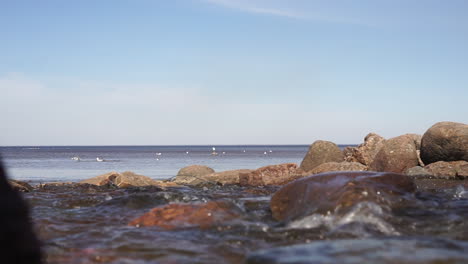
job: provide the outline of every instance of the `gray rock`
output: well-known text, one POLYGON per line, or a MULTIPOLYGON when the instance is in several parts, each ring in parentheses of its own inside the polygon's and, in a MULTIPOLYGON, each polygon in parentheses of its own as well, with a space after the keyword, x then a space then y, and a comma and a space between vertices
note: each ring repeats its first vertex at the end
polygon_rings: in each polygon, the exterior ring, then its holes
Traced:
POLYGON ((421 178, 429 178, 433 176, 429 171, 424 168, 420 166, 416 166, 405 170, 404 174, 412 177, 421 178))
POLYGON ((332 142, 319 140, 314 142, 309 148, 308 152, 301 163, 300 168, 304 171, 309 171, 323 163, 330 162, 340 162, 344 160, 344 156, 342 152, 338 146, 332 142))
POLYGON ((468 126, 467 124, 451 122, 438 122, 426 131, 422 138, 421 145, 421 158, 424 163, 427 164, 433 163, 439 161, 454 161, 463 160, 468 161, 468 126))
POLYGON ((194 185, 202 183, 206 181, 207 180, 200 178, 203 176, 214 173, 216 172, 211 168, 207 166, 201 165, 191 165, 180 169, 174 181, 175 183, 179 184, 183 184, 194 185))

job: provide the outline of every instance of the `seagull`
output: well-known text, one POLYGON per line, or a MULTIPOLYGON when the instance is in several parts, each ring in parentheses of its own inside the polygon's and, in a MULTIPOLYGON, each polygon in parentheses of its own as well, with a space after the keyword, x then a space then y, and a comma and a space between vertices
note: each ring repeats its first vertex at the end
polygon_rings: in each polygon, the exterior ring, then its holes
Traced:
POLYGON ((80 158, 77 156, 75 156, 71 158, 72 160, 76 161, 80 161, 80 158))
POLYGON ((103 159, 99 157, 98 157, 95 159, 99 162, 103 162, 105 160, 103 159))
POLYGON ((186 154, 189 154, 189 151, 186 151, 186 154))
POLYGON ((262 154, 267 155, 267 152, 266 151, 262 154))
POLYGON ((161 156, 163 154, 159 152, 155 154, 158 156, 161 156))
POLYGON ((268 151, 271 153, 274 151, 270 150, 268 151))

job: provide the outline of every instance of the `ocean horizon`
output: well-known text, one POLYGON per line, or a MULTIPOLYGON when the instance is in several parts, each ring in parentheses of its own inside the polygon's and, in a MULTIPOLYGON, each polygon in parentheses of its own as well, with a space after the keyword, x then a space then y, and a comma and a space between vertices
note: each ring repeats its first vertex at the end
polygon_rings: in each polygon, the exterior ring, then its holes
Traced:
MULTIPOLYGON (((132 171, 156 179, 168 179, 174 177, 181 168, 194 164, 205 165, 212 168, 216 171, 221 171, 239 169, 253 169, 268 165, 286 163, 300 163, 307 152, 309 145, 302 145, 140 145, 66 146, 0 146, 0 154, 9 174, 12 179, 29 181, 33 183, 61 181, 78 181, 113 171, 132 171), (214 151, 218 155, 211 155, 214 151)), ((341 148, 356 145, 350 144, 337 145, 341 148)))

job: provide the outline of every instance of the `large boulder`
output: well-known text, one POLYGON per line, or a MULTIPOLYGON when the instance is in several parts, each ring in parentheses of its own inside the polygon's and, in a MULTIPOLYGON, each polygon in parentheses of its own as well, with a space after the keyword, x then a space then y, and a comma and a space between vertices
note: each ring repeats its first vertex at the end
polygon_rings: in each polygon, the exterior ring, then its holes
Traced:
POLYGON ((147 226, 157 226, 167 230, 191 228, 198 228, 205 229, 213 227, 215 225, 219 225, 225 222, 239 217, 240 215, 239 209, 232 203, 224 201, 210 201, 206 203, 180 204, 176 203, 154 208, 149 212, 131 221, 129 225, 138 227, 147 226))
POLYGON ((241 173, 239 180, 240 185, 245 186, 254 186, 277 185, 282 185, 303 176, 297 173, 297 164, 293 163, 285 163, 287 164, 271 165, 267 166, 245 173, 241 173))
POLYGON ((439 178, 454 179, 459 178, 463 179, 468 178, 468 161, 453 161, 451 162, 439 161, 425 166, 424 169, 429 172, 433 176, 439 178))
POLYGON ((211 168, 207 166, 201 165, 192 165, 183 168, 179 170, 175 179, 174 182, 181 184, 195 185, 201 183, 205 181, 200 177, 210 174, 215 173, 215 171, 211 168))
POLYGON ((424 133, 421 143, 421 158, 424 163, 427 164, 433 163, 439 161, 454 161, 463 160, 468 161, 468 126, 467 124, 451 122, 440 122, 435 124, 424 133))
POLYGON ((379 203, 388 203, 387 206, 397 205, 389 202, 392 197, 398 202, 402 194, 415 191, 415 186, 411 178, 407 176, 393 173, 365 172, 330 172, 309 176, 292 182, 284 186, 275 193, 271 199, 270 206, 274 219, 281 221, 290 221, 316 213, 321 214, 325 214, 339 210, 344 213, 359 202, 368 201, 379 203))
POLYGON ((320 165, 309 171, 312 174, 317 174, 325 172, 338 171, 366 171, 367 167, 364 165, 360 163, 356 162, 328 162, 320 165))
POLYGON ((369 166, 369 170, 385 172, 389 172, 402 173, 407 169, 419 165, 419 160, 417 150, 418 143, 416 135, 412 134, 405 134, 385 141, 385 143, 377 154, 372 162, 369 166))
POLYGON ((332 142, 319 140, 313 143, 310 147, 306 155, 300 165, 300 168, 304 171, 309 171, 321 164, 328 162, 340 162, 344 160, 344 156, 343 153, 337 145, 332 142))
POLYGON ((357 147, 348 147, 344 150, 345 156, 345 161, 354 162, 358 162, 367 166, 371 164, 377 154, 383 146, 385 142, 385 139, 377 134, 373 133, 369 133, 365 138, 363 144, 361 144, 357 147))
POLYGON ((174 186, 177 184, 167 182, 159 181, 155 180, 143 175, 139 175, 129 171, 121 173, 116 172, 112 172, 97 176, 86 180, 80 181, 80 183, 97 185, 98 186, 111 185, 116 186, 122 188, 130 187, 151 186, 158 186, 163 187, 170 186, 174 186))

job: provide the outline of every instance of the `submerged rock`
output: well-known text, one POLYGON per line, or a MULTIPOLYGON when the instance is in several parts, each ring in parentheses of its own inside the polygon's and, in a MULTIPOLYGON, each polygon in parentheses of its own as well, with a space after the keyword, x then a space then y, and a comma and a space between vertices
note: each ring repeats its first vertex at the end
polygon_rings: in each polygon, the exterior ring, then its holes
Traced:
POLYGON ((178 184, 182 184, 195 185, 201 183, 205 181, 207 181, 200 177, 202 177, 209 174, 215 173, 215 172, 212 168, 202 165, 192 165, 183 168, 179 170, 175 179, 174 182, 178 184))
POLYGON ((312 174, 317 174, 325 172, 338 171, 366 171, 367 167, 364 165, 360 163, 356 162, 328 162, 320 165, 316 167, 309 172, 312 174))
POLYGON ((365 137, 363 145, 362 143, 357 147, 348 147, 344 150, 345 156, 345 160, 349 162, 358 162, 367 166, 371 164, 377 154, 383 146, 385 142, 385 139, 379 135, 374 133, 370 133, 365 137))
POLYGON ((277 185, 282 185, 303 176, 300 174, 298 174, 297 164, 293 163, 285 163, 287 164, 271 165, 267 166, 245 173, 240 173, 240 185, 247 186, 254 186, 277 185))
POLYGON ((367 201, 379 203, 390 203, 390 198, 394 197, 398 198, 405 193, 415 191, 415 186, 411 178, 404 175, 392 173, 366 172, 330 172, 314 175, 300 179, 285 185, 272 196, 270 206, 274 219, 281 221, 289 221, 315 213, 324 214, 338 211, 343 212, 360 202, 367 201))
POLYGON ((344 160, 344 157, 342 152, 338 146, 332 142, 319 140, 313 143, 310 147, 306 155, 301 163, 300 168, 304 171, 309 171, 321 164, 328 162, 340 162, 344 160))
POLYGON ((131 221, 128 225, 141 227, 142 226, 157 226, 168 230, 188 228, 200 228, 205 229, 210 228, 216 225, 222 224, 226 221, 232 220, 240 216, 239 210, 233 203, 222 201, 210 201, 206 203, 179 204, 175 203, 153 209, 149 212, 131 221))
POLYGON ((369 166, 369 169, 374 171, 389 172, 402 173, 407 169, 418 165, 419 163, 418 155, 417 151, 418 147, 418 136, 414 134, 406 134, 388 140, 386 141, 369 166))
POLYGON ((121 188, 131 187, 150 186, 159 186, 161 187, 176 186, 176 184, 169 182, 159 181, 155 180, 143 175, 139 175, 129 171, 121 173, 116 172, 112 172, 97 176, 86 180, 80 181, 80 183, 84 183, 91 184, 99 186, 109 186, 107 185, 115 186, 121 188))
POLYGON ((433 176, 440 178, 454 179, 459 178, 463 179, 468 178, 468 161, 451 161, 453 162, 437 161, 439 162, 431 163, 423 168, 430 173, 432 177, 433 176))
POLYGON ((405 264, 448 263, 468 263, 468 243, 463 241, 435 238, 406 238, 393 237, 389 238, 352 240, 350 239, 327 241, 316 241, 311 243, 267 249, 255 252, 248 257, 246 262, 249 264, 302 264, 306 263, 323 264, 334 264, 338 263, 345 264, 373 263, 392 264, 396 263, 405 264))
POLYGON ((468 126, 467 124, 451 122, 440 122, 435 124, 425 132, 422 138, 421 145, 421 158, 424 163, 427 164, 433 163, 439 161, 454 161, 463 160, 468 161, 468 126))

